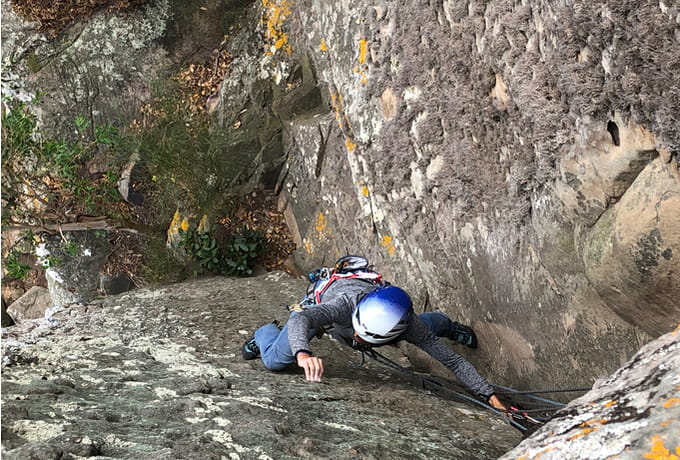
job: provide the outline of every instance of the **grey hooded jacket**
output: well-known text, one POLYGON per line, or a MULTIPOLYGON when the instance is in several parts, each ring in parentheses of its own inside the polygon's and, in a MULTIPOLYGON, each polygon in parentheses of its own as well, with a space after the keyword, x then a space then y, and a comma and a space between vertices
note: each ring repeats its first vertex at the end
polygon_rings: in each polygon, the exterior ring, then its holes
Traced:
MULTIPOLYGON (((353 332, 352 323, 352 314, 355 307, 365 295, 375 289, 375 285, 364 281, 353 279, 343 279, 334 282, 323 295, 322 303, 309 307, 301 313, 291 316, 288 323, 288 334, 291 350, 294 356, 301 351, 311 352, 307 332, 312 329, 324 330, 340 341, 351 345, 353 332)), ((405 340, 420 348, 449 368, 456 376, 473 394, 487 398, 494 392, 488 383, 468 361, 445 345, 418 316, 414 315, 406 330, 396 341, 405 340)))

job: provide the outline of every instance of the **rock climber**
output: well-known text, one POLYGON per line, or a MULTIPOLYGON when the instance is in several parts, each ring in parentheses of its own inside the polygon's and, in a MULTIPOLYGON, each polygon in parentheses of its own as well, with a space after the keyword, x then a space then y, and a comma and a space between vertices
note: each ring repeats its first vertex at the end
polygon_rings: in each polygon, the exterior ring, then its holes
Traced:
POLYGON ((353 277, 336 280, 326 288, 320 302, 302 309, 294 307, 288 321, 281 329, 276 322, 259 327, 251 338, 246 341, 242 348, 243 357, 247 360, 259 358, 269 370, 281 370, 294 363, 303 369, 307 380, 320 383, 324 372, 323 360, 312 353, 309 341, 321 332, 329 333, 333 338, 354 348, 372 347, 395 343, 404 340, 422 349, 450 369, 471 393, 484 399, 488 404, 501 411, 508 410, 494 393, 492 387, 467 360, 447 346, 440 338, 445 338, 470 348, 477 348, 477 337, 471 328, 453 321, 442 312, 427 312, 419 315, 415 314, 409 295, 401 288, 385 283, 353 277))

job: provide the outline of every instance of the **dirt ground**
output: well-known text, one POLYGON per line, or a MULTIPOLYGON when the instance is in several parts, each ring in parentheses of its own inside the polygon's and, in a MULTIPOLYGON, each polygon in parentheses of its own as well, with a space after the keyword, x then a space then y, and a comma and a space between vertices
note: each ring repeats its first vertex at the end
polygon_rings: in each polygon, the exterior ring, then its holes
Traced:
POLYGON ((145 3, 149 0, 30 0, 12 1, 15 11, 27 20, 39 23, 39 30, 53 37, 69 25, 78 20, 87 19, 96 11, 105 10, 115 13, 122 13, 145 3))

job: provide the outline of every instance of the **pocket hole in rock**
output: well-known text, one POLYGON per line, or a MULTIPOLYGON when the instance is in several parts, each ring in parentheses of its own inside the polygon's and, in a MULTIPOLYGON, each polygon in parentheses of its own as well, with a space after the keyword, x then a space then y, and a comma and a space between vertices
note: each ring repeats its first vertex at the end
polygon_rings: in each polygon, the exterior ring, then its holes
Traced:
POLYGON ((615 146, 620 146, 620 139, 619 130, 617 124, 613 121, 609 120, 607 124, 607 130, 610 134, 612 138, 612 140, 615 146))

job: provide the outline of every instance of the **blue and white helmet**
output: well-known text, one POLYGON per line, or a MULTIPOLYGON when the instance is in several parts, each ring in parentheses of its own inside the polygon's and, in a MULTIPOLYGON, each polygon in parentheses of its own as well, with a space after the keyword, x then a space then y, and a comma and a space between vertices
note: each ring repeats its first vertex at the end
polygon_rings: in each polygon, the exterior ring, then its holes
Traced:
POLYGON ((394 339, 406 330, 413 314, 412 302, 408 294, 398 287, 389 285, 377 288, 361 299, 355 308, 352 317, 352 322, 354 330, 362 340, 372 344, 384 344, 394 339))

